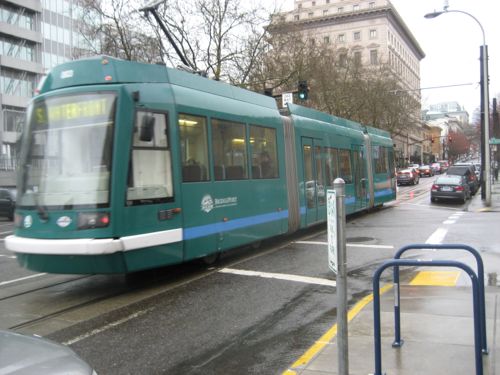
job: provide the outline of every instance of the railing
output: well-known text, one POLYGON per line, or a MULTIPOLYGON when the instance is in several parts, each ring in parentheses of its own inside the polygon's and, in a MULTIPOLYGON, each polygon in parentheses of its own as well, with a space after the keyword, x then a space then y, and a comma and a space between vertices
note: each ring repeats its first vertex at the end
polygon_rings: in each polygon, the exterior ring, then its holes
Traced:
MULTIPOLYGON (((484 267, 482 259, 478 251, 470 246, 463 244, 413 244, 405 246, 398 250, 394 256, 394 259, 400 259, 403 253, 413 249, 432 250, 464 250, 469 252, 475 257, 477 265, 477 272, 479 291, 479 303, 481 326, 481 336, 482 354, 488 354, 487 343, 486 323, 485 302, 484 271, 484 267)), ((401 339, 400 322, 400 295, 399 266, 394 266, 393 278, 395 297, 394 306, 395 328, 395 339, 393 343, 393 347, 399 347, 403 345, 403 340, 401 339)))
POLYGON ((381 333, 380 312, 380 277, 383 271, 389 267, 412 266, 441 267, 452 267, 459 268, 465 271, 471 279, 472 284, 473 298, 474 336, 474 347, 476 375, 483 375, 483 368, 481 352, 481 330, 479 305, 480 305, 478 277, 469 266, 456 261, 430 260, 420 260, 394 259, 384 262, 375 272, 373 278, 373 297, 374 328, 375 371, 373 375, 382 375, 381 333))

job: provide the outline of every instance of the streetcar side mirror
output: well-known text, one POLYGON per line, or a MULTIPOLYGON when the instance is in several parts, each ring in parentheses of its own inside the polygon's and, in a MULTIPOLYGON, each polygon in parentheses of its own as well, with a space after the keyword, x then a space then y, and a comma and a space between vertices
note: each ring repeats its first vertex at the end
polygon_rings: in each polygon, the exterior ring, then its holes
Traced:
POLYGON ((142 121, 140 127, 140 132, 139 137, 140 141, 146 142, 150 142, 152 141, 154 137, 155 117, 151 115, 145 115, 142 119, 142 121))

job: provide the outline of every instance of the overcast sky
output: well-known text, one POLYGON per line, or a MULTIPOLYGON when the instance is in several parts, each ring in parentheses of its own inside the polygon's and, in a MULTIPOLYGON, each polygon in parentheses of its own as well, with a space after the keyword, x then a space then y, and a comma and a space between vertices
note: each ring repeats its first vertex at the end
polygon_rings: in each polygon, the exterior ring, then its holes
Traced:
MULTIPOLYGON (((480 106, 480 90, 479 86, 480 74, 479 54, 483 39, 480 27, 472 18, 464 14, 454 13, 445 14, 433 19, 425 19, 424 15, 430 12, 443 10, 444 0, 390 0, 393 4, 420 45, 426 56, 421 62, 421 88, 471 83, 475 84, 448 88, 422 90, 422 102, 423 106, 443 101, 456 101, 468 111, 471 118, 475 109, 480 106)), ((449 11, 454 9, 468 12, 478 19, 484 29, 489 55, 490 100, 500 94, 500 0, 449 0, 449 11)), ((283 9, 293 9, 294 0, 277 0, 277 4, 283 4, 283 9)))

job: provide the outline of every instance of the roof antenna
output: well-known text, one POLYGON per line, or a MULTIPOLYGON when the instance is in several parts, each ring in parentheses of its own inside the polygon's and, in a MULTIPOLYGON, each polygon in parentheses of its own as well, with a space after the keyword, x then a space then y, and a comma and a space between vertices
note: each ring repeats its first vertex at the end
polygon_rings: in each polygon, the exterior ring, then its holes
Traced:
POLYGON ((157 0, 159 1, 154 1, 138 10, 144 12, 145 18, 149 20, 149 14, 152 14, 158 24, 175 50, 180 59, 185 66, 186 67, 178 67, 181 69, 193 73, 199 74, 205 77, 204 72, 196 71, 194 66, 190 63, 188 61, 182 52, 178 47, 165 25, 161 19, 158 14, 157 9, 160 4, 164 2, 164 0, 157 0))

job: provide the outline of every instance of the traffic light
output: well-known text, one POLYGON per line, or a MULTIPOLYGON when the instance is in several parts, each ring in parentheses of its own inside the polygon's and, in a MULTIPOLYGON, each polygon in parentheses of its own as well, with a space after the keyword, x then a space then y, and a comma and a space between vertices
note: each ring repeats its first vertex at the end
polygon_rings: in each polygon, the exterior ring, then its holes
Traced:
POLYGON ((307 100, 308 98, 308 90, 309 92, 307 81, 303 80, 302 80, 298 82, 298 98, 301 100, 307 100))

